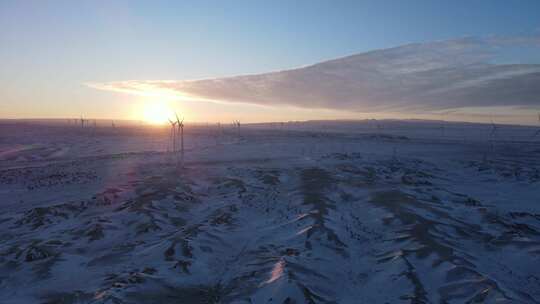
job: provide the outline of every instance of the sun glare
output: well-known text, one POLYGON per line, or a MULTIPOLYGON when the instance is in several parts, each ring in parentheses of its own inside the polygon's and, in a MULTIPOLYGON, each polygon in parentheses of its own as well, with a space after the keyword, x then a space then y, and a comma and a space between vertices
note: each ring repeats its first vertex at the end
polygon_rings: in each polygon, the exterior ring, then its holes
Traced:
POLYGON ((153 124, 165 124, 168 120, 168 119, 174 115, 172 110, 164 103, 158 102, 151 102, 153 103, 148 103, 143 106, 142 112, 143 120, 148 123, 153 124))

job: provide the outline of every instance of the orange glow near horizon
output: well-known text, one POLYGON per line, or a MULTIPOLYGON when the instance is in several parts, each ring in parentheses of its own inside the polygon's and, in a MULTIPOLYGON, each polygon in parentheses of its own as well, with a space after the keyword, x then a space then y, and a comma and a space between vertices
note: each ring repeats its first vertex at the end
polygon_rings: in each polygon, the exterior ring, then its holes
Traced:
POLYGON ((168 119, 172 119, 174 116, 174 111, 170 108, 168 104, 164 102, 155 101, 153 102, 146 102, 142 107, 140 115, 145 122, 151 124, 157 125, 161 125, 167 123, 168 119))

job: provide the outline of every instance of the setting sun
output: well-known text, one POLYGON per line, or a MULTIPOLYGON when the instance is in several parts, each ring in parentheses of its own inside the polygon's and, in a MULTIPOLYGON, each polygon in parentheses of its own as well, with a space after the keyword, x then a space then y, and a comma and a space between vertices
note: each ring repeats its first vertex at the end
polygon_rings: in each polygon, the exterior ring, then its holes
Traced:
POLYGON ((168 119, 174 115, 173 111, 172 111, 168 105, 162 102, 153 102, 151 103, 147 103, 143 106, 142 113, 142 117, 145 122, 152 124, 162 124, 166 123, 168 119))

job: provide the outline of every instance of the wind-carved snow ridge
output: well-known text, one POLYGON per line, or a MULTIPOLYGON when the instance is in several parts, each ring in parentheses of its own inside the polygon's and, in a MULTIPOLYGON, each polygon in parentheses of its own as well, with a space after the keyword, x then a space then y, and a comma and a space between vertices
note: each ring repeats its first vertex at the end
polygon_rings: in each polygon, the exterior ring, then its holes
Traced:
MULTIPOLYGON (((68 154, 65 159, 49 158, 49 163, 36 159, 33 166, 27 166, 31 153, 24 150, 25 159, 0 161, 0 194, 8 206, 0 217, 0 295, 3 303, 154 303, 159 302, 210 303, 538 303, 540 297, 538 259, 540 248, 539 145, 535 142, 496 142, 493 149, 482 141, 440 140, 438 131, 419 137, 410 129, 386 127, 384 134, 306 130, 286 131, 245 126, 242 140, 216 145, 212 130, 201 129, 187 135, 190 142, 198 140, 208 148, 186 154, 186 168, 176 169, 167 153, 159 151, 103 154, 93 158, 68 154), (35 176, 50 178, 51 182, 35 188, 35 176), (90 171, 98 178, 74 178, 90 171), (75 197, 69 187, 77 189, 75 197)), ((157 134, 139 144, 141 151, 154 144, 157 134)), ((515 134, 530 134, 530 128, 515 128, 515 134)))
POLYGON ((473 107, 518 107, 536 109, 540 106, 540 66, 532 58, 530 63, 498 61, 507 47, 540 47, 540 38, 534 36, 511 39, 503 37, 476 38, 470 37, 425 43, 416 43, 385 49, 371 51, 295 69, 254 75, 247 75, 214 79, 169 81, 151 80, 122 81, 107 83, 88 84, 93 88, 139 94, 153 92, 195 100, 199 99, 226 102, 237 102, 271 106, 278 105, 290 105, 305 108, 319 108, 368 112, 424 112, 473 107))

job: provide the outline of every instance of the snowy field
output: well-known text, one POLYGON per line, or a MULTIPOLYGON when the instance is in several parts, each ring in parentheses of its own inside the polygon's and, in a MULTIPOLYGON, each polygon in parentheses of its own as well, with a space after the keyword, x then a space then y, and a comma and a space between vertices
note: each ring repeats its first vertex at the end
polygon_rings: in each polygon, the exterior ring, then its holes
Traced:
POLYGON ((498 126, 493 135, 492 125, 410 121, 368 121, 350 122, 316 122, 243 125, 239 132, 230 126, 186 125, 184 167, 177 167, 170 151, 168 127, 98 125, 84 129, 63 123, 0 121, 0 303, 477 303, 540 303, 540 135, 535 137, 536 127, 498 126))

